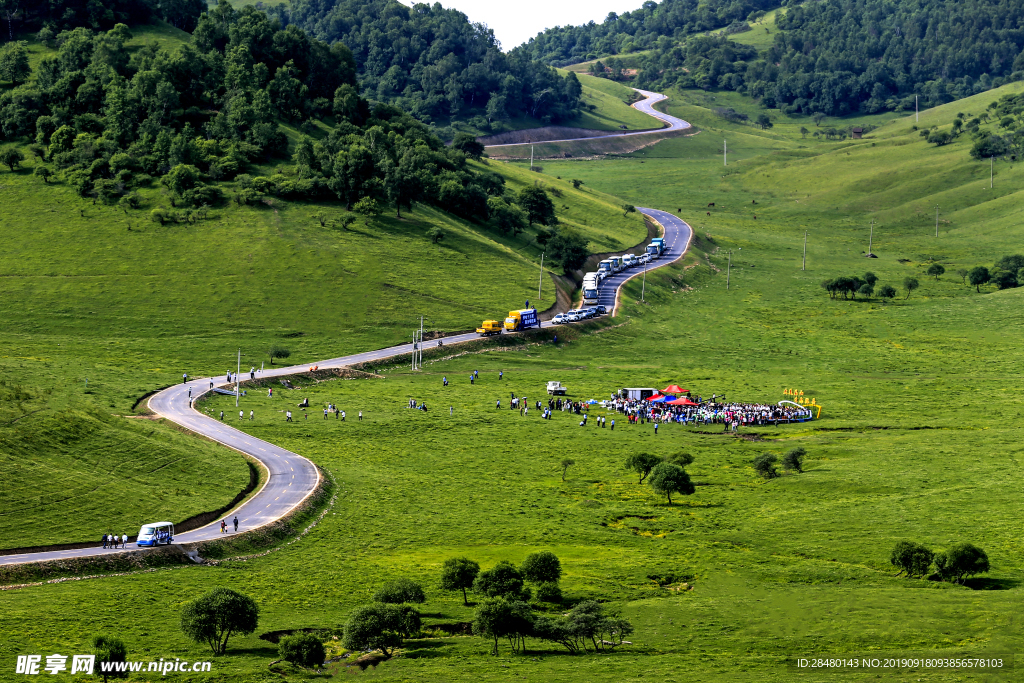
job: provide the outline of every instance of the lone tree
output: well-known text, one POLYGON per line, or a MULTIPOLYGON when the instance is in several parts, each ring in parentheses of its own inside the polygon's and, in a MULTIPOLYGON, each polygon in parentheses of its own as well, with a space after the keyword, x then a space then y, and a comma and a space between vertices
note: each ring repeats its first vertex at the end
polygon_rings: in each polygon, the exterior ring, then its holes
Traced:
POLYGON ((355 212, 368 218, 377 216, 382 213, 382 209, 377 200, 371 197, 363 197, 355 203, 352 209, 355 212))
POLYGON ((556 555, 549 551, 542 551, 528 555, 521 566, 522 573, 526 580, 536 584, 558 583, 562 574, 561 564, 556 555))
POLYGON ((890 563, 899 569, 897 576, 902 573, 909 577, 926 575, 934 558, 934 553, 923 545, 906 541, 900 541, 894 547, 890 556, 890 563))
POLYGON ((927 270, 927 274, 933 276, 936 280, 945 273, 945 268, 940 264, 935 263, 931 265, 927 270))
POLYGON ((445 237, 445 234, 439 227, 435 226, 428 231, 427 236, 431 239, 432 243, 436 244, 440 241, 445 237))
POLYGON ((980 286, 989 282, 991 275, 987 267, 982 266, 978 266, 971 269, 968 274, 968 279, 970 284, 976 287, 976 292, 980 292, 980 286))
POLYGON ((668 505, 672 505, 671 494, 676 493, 683 495, 690 495, 695 492, 695 488, 689 476, 681 466, 672 463, 662 462, 651 471, 649 484, 656 491, 667 496, 668 505))
POLYGON ((118 638, 105 635, 95 635, 92 640, 92 652, 95 656, 98 669, 106 682, 108 677, 126 677, 126 672, 109 671, 102 665, 105 663, 126 662, 127 649, 123 641, 118 638))
POLYGON ((675 464, 685 468, 694 462, 694 457, 690 454, 682 451, 669 456, 664 461, 675 464))
POLYGON ((803 471, 802 466, 803 459, 806 454, 806 450, 802 447, 796 447, 787 452, 783 457, 782 462, 784 468, 788 470, 794 470, 799 473, 803 471))
POLYGON ((654 468, 661 462, 661 458, 651 453, 635 453, 628 456, 625 461, 625 468, 639 473, 639 482, 641 485, 654 468))
POLYGON ((777 458, 774 454, 768 453, 763 453, 754 460, 753 465, 756 472, 761 476, 767 479, 775 478, 779 476, 776 468, 777 458))
POLYGON ((490 598, 503 597, 510 599, 528 599, 529 591, 524 588, 524 577, 521 571, 508 561, 501 561, 489 570, 480 572, 473 584, 473 590, 490 598))
POLYGON ((623 217, 626 217, 628 214, 636 212, 636 206, 628 204, 623 204, 621 207, 623 211, 623 217))
POLYGON ((48 184, 48 178, 52 176, 53 172, 47 166, 39 165, 34 168, 33 174, 43 180, 44 184, 48 184))
POLYGON ((343 646, 351 650, 379 649, 386 657, 390 657, 394 649, 402 644, 404 638, 417 634, 421 627, 420 613, 410 606, 406 605, 372 604, 359 607, 354 610, 344 628, 343 646))
POLYGON ((257 629, 259 611, 254 599, 227 588, 217 588, 186 604, 182 609, 180 622, 183 633, 195 642, 209 644, 215 655, 225 653, 229 637, 234 633, 249 634, 257 629))
POLYGON ((573 188, 578 190, 584 183, 584 181, 577 179, 573 179, 569 182, 571 182, 573 186, 573 188))
POLYGON ((462 590, 464 598, 464 604, 468 606, 467 589, 473 588, 473 584, 480 571, 480 567, 478 563, 467 558, 450 558, 444 562, 442 567, 441 586, 442 590, 453 591, 462 590))
POLYGON ((291 354, 289 349, 276 345, 272 345, 268 351, 272 366, 274 363, 274 359, 279 358, 283 359, 288 358, 291 354))
POLYGON ((766 130, 772 128, 773 124, 769 116, 765 113, 760 113, 756 119, 756 125, 759 126, 762 130, 766 130))
POLYGON ((280 658, 291 663, 304 668, 319 668, 323 666, 326 656, 326 650, 320 639, 309 633, 301 633, 291 636, 287 636, 281 639, 278 650, 280 658))
POLYGON ((916 290, 919 286, 919 282, 916 278, 910 277, 906 277, 903 282, 903 286, 907 293, 905 299, 908 299, 912 291, 916 290))
POLYGON ((956 271, 956 274, 962 278, 962 284, 966 284, 966 279, 970 271, 967 269, 961 268, 956 271))
POLYGON ((883 304, 887 300, 892 300, 897 294, 896 289, 890 285, 885 285, 880 288, 878 293, 879 297, 883 300, 883 304))
POLYGON ((390 604, 413 603, 423 603, 426 599, 424 591, 419 584, 407 578, 400 578, 386 584, 374 593, 373 601, 390 604))
POLYGON ((562 480, 564 483, 568 468, 574 465, 575 461, 569 458, 565 458, 560 462, 560 466, 562 470, 562 480))
POLYGON ((936 554, 934 560, 938 573, 943 579, 957 582, 962 584, 965 578, 976 574, 988 572, 991 567, 986 553, 978 547, 968 543, 961 543, 954 546, 944 553, 936 554))
POLYGON ((0 151, 0 163, 7 165, 12 173, 24 158, 24 155, 19 150, 14 147, 7 147, 0 151))

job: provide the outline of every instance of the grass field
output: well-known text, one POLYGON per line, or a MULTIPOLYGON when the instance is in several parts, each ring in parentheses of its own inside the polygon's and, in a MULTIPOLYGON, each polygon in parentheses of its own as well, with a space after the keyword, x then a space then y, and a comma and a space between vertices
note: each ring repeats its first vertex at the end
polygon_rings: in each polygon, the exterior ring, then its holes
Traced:
MULTIPOLYGON (((562 333, 560 342, 437 360, 420 373, 384 366, 382 379, 328 382, 249 402, 259 418, 251 433, 310 457, 338 479, 339 498, 323 522, 303 540, 265 558, 5 592, 3 660, 25 652, 77 651, 99 630, 119 633, 137 658, 207 658, 178 632, 177 611, 185 600, 208 587, 227 585, 257 597, 263 612, 259 632, 310 627, 335 628, 386 579, 408 575, 426 586, 426 625, 469 621, 472 611, 437 587, 437 570, 444 558, 466 554, 485 566, 549 548, 562 558, 567 597, 608 599, 637 625, 632 645, 607 656, 571 657, 530 642, 527 657, 489 657, 484 639, 455 637, 413 640, 399 657, 361 674, 379 680, 438 681, 485 680, 618 681, 641 674, 666 681, 1017 680, 1017 675, 912 670, 800 675, 786 663, 800 656, 901 656, 1000 655, 1018 651, 1024 554, 1017 529, 1022 402, 1015 381, 1023 355, 1024 289, 974 292, 954 271, 1022 251, 1019 203, 1024 171, 1003 161, 995 166, 994 189, 988 190, 988 165, 970 160, 968 136, 939 149, 924 142, 903 118, 880 127, 865 140, 828 143, 802 139, 791 126, 747 133, 724 168, 710 133, 667 141, 630 157, 590 162, 545 162, 543 176, 503 164, 513 182, 583 178, 589 191, 682 213, 700 234, 685 264, 648 274, 644 304, 634 280, 615 324, 592 334, 562 333), (511 391, 535 401, 552 378, 568 385, 573 398, 601 398, 621 386, 681 384, 697 393, 776 402, 787 388, 801 389, 824 407, 821 422, 751 430, 737 438, 713 429, 626 427, 600 430, 559 412, 550 422, 493 407, 511 391), (887 555, 898 540, 915 540, 938 550, 968 540, 988 551, 993 571, 962 586, 895 577, 887 555), (691 452, 696 493, 669 506, 621 466, 626 454, 691 452), (869 270, 901 290, 895 302, 829 300, 819 281, 869 270), (782 453, 798 444, 809 451, 806 472, 764 482, 750 464, 760 452, 782 453), (346 423, 317 416, 287 425, 279 411, 302 396, 316 407, 334 401, 349 413, 346 423), (428 414, 403 408, 409 397, 428 402, 428 414), (876 259, 863 259, 872 218, 876 259), (934 261, 948 269, 937 281, 923 274, 934 261), (566 456, 576 460, 564 483, 557 463, 566 456), (905 298, 902 281, 917 277, 922 287, 905 298), (800 269, 804 232, 808 233, 807 271, 800 269), (934 237, 934 205, 941 207, 939 238, 934 237), (474 386, 464 378, 476 368, 482 377, 474 386)), ((279 312, 269 296, 217 318, 222 303, 179 292, 183 281, 168 279, 166 290, 148 289, 152 330, 134 333, 145 341, 103 346, 98 335, 75 342, 113 367, 119 352, 134 369, 149 355, 168 368, 142 377, 151 383, 178 370, 166 349, 182 356, 223 345, 219 371, 243 332, 228 332, 246 314, 252 339, 271 338, 256 326, 279 312), (197 340, 172 329, 195 325, 197 340)), ((306 359, 386 343, 400 325, 357 331, 286 318, 278 332, 318 330, 314 338, 291 337, 306 359)), ((216 659, 214 681, 282 680, 266 668, 277 650, 255 636, 234 639, 228 656, 216 659)), ((21 347, 62 338, 51 315, 5 310, 21 347)), ((124 317, 124 330, 142 326, 115 287, 118 261, 110 255, 90 296, 124 317)), ((209 263, 233 263, 219 250, 206 265, 190 265, 233 304, 247 289, 209 263)), ((323 276, 300 260, 305 244, 292 259, 260 271, 280 287, 282 272, 305 272, 304 282, 318 283, 323 276)), ((949 123, 956 111, 980 111, 996 91, 923 115, 921 125, 949 123)), ((85 227, 40 238, 79 247, 85 227)), ((123 394, 141 381, 130 372, 112 371, 123 394)), ((68 329, 117 331, 83 318, 68 329)), ((264 233, 265 253, 287 254, 280 242, 264 233)), ((452 303, 476 297, 452 283, 452 303)), ((11 374, 41 373, 23 360, 11 374)), ((291 234, 315 236, 315 228, 294 226, 291 234)), ((221 232, 224 243, 253 240, 221 232)), ((287 669, 288 681, 314 677, 287 669)), ((484 249, 467 235, 465 251, 484 249)))

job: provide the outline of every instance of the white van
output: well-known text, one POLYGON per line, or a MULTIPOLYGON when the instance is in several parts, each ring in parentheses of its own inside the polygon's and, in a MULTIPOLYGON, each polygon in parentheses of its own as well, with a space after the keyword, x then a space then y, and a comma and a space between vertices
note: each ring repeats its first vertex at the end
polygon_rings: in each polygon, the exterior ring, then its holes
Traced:
POLYGON ((172 522, 158 522, 156 523, 146 524, 141 527, 137 538, 136 545, 140 547, 153 546, 164 544, 171 544, 174 536, 174 527, 172 522))
POLYGON ((634 254, 626 254, 623 258, 623 262, 626 267, 632 267, 637 265, 637 260, 634 254))

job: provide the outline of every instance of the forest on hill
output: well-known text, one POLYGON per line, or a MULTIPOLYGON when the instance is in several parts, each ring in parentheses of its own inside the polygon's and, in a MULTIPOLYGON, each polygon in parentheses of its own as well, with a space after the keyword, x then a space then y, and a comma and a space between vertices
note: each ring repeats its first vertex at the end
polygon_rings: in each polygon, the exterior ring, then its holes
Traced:
POLYGON ((504 55, 491 29, 470 21, 464 13, 439 5, 418 4, 411 8, 393 0, 297 0, 287 5, 277 5, 269 11, 285 25, 297 25, 319 40, 343 43, 353 52, 363 92, 369 98, 394 104, 424 121, 464 115, 481 115, 491 122, 526 115, 553 124, 579 115, 582 89, 574 73, 563 77, 554 70, 522 53, 504 55))
MULTIPOLYGON (((652 49, 642 57, 635 85, 644 88, 692 87, 734 90, 759 99, 765 107, 782 109, 785 113, 842 115, 858 111, 868 113, 912 108, 916 94, 922 107, 935 106, 981 92, 1024 76, 1024 5, 997 0, 831 0, 827 2, 815 1, 790 5, 777 13, 772 45, 761 51, 727 37, 738 30, 731 25, 722 35, 697 35, 678 41, 681 31, 693 32, 694 24, 661 24, 661 38, 652 40, 646 32, 643 44, 631 43, 621 38, 600 44, 610 52, 620 53, 650 45, 652 49)), ((521 49, 538 54, 534 41, 586 43, 604 34, 597 25, 551 30, 521 49)), ((675 1, 668 0, 652 8, 646 25, 652 26, 664 6, 667 16, 674 16, 675 1)), ((757 25, 754 30, 771 30, 757 25)))
POLYGON ((13 40, 16 32, 45 30, 49 34, 85 26, 94 30, 108 30, 118 23, 129 25, 145 23, 155 19, 163 20, 182 30, 193 31, 200 14, 208 8, 205 0, 102 0, 49 0, 45 2, 19 2, 15 0, 3 0, 0 4, 0 17, 5 25, 8 40, 13 40))

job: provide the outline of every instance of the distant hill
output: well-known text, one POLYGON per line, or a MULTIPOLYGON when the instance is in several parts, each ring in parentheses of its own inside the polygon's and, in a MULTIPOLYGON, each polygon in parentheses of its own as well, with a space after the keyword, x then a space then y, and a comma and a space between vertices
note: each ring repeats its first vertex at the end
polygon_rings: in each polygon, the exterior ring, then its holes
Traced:
POLYGON ((394 0, 296 0, 269 10, 285 24, 294 24, 321 41, 343 43, 353 52, 361 86, 366 97, 395 104, 423 121, 438 119, 446 124, 452 116, 478 114, 494 122, 525 115, 551 124, 575 118, 581 109, 581 89, 575 75, 564 76, 523 54, 503 55, 491 29, 470 21, 464 13, 437 5, 420 4, 411 9, 394 0))
MULTIPOLYGON (((993 0, 833 0, 792 5, 775 13, 775 29, 746 21, 724 27, 724 22, 740 12, 720 10, 718 25, 726 29, 715 35, 691 35, 715 27, 707 11, 676 1, 667 0, 659 5, 646 2, 640 18, 550 30, 519 49, 555 64, 564 58, 597 56, 651 48, 641 59, 634 86, 655 89, 672 87, 734 90, 758 98, 765 107, 783 109, 786 113, 839 115, 910 109, 917 95, 923 109, 981 92, 1024 76, 1024 5, 993 0), (745 43, 750 30, 772 34, 772 42, 765 50, 745 43), (681 22, 681 17, 706 17, 703 21, 681 22), (570 50, 550 48, 555 45, 577 45, 570 50)), ((756 22, 758 13, 747 18, 756 22)))

